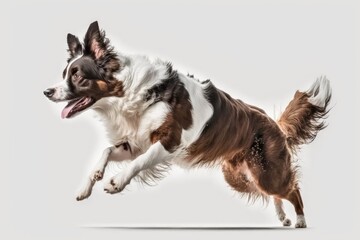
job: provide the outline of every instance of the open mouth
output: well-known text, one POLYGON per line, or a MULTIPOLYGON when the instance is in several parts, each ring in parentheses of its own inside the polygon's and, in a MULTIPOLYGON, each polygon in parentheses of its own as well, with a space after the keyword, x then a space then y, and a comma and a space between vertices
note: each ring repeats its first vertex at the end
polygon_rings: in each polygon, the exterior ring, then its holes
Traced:
POLYGON ((61 117, 64 118, 69 118, 73 116, 73 115, 82 111, 86 109, 95 103, 97 101, 93 98, 91 97, 81 97, 70 101, 61 112, 61 117))

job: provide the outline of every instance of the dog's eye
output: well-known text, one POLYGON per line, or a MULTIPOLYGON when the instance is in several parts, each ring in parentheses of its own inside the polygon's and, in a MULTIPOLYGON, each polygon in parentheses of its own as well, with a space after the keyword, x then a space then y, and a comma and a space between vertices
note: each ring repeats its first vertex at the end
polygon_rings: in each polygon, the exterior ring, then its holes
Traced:
POLYGON ((75 67, 71 69, 71 74, 76 77, 77 75, 78 69, 79 68, 75 67))

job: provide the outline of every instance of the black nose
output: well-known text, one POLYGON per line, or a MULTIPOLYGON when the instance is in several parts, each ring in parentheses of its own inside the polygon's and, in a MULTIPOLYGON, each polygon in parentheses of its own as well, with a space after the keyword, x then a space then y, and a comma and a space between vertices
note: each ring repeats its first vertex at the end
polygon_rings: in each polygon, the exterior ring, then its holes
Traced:
POLYGON ((49 98, 53 96, 55 92, 55 89, 53 88, 49 88, 47 89, 43 92, 45 96, 47 96, 49 98))

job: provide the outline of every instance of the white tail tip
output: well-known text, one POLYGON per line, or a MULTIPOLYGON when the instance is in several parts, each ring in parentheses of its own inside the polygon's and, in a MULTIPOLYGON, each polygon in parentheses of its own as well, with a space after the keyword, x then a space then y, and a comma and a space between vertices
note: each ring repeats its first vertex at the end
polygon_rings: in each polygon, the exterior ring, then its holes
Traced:
POLYGON ((310 97, 308 99, 309 102, 314 105, 323 108, 327 105, 326 104, 331 96, 331 91, 330 82, 325 76, 321 76, 316 80, 307 92, 307 93, 310 97))

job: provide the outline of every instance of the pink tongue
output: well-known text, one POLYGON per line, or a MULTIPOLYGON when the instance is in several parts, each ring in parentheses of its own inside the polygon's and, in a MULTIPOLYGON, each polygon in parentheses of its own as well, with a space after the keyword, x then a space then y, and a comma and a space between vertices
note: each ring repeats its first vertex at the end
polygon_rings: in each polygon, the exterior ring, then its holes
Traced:
POLYGON ((68 115, 73 107, 83 99, 84 98, 80 98, 80 99, 70 104, 69 104, 62 110, 61 115, 62 118, 67 118, 68 116, 68 115))

